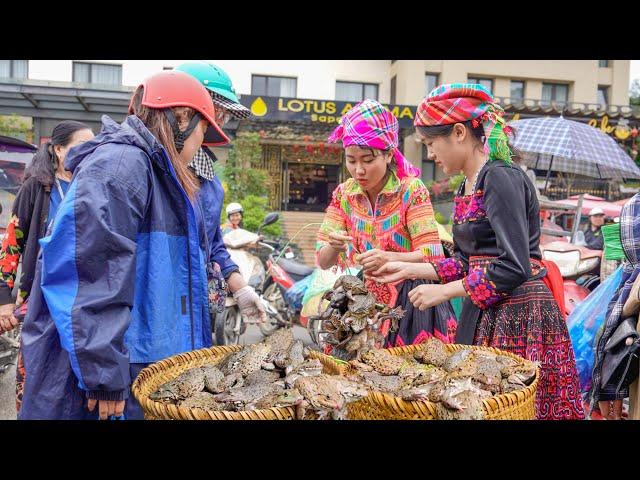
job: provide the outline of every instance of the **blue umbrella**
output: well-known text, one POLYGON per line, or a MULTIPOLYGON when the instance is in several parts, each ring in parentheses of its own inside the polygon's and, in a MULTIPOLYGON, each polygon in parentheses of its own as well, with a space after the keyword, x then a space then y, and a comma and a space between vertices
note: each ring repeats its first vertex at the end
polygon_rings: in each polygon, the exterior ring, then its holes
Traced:
POLYGON ((583 175, 592 177, 617 179, 632 178, 640 178, 640 169, 613 138, 599 130, 586 124, 566 119, 561 117, 541 117, 516 121, 509 124, 515 130, 515 137, 511 142, 514 147, 527 154, 538 154, 534 157, 526 156, 526 161, 529 167, 583 175))

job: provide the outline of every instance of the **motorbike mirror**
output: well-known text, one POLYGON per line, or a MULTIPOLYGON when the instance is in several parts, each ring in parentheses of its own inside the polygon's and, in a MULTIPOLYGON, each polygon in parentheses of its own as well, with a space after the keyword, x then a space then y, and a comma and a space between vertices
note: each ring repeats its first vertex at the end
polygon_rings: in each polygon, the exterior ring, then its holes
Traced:
POLYGON ((276 212, 272 212, 268 214, 267 214, 264 220, 263 221, 262 227, 270 225, 278 221, 280 215, 276 212))

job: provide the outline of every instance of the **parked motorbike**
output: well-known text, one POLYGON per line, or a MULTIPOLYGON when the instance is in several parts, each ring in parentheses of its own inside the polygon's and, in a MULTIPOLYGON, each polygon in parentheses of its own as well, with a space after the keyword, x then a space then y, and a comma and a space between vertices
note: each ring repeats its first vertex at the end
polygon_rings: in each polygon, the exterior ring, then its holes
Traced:
POLYGON ((0 336, 0 375, 6 372, 11 366, 16 364, 17 357, 20 339, 21 324, 19 326, 1 335, 0 336))
POLYGON ((565 204, 561 202, 545 200, 540 200, 541 216, 541 237, 540 246, 544 260, 554 261, 559 268, 564 281, 565 309, 568 314, 572 312, 576 305, 585 299, 600 283, 600 265, 603 251, 589 249, 585 245, 583 232, 579 229, 584 195, 580 195, 576 205, 565 204), (566 219, 564 223, 570 226, 571 231, 567 231, 556 223, 556 219, 566 219))
POLYGON ((585 247, 561 241, 557 241, 541 245, 542 254, 544 259, 553 261, 558 267, 563 278, 565 298, 565 309, 569 315, 578 303, 584 300, 600 283, 600 266, 602 251, 589 249, 585 247))
MULTIPOLYGON (((266 226, 275 223, 279 217, 277 213, 270 213, 265 218, 257 233, 253 233, 243 229, 236 229, 223 236, 223 240, 231 258, 239 267, 240 273, 247 283, 260 294, 260 287, 264 284, 265 276, 265 269, 259 257, 250 252, 250 248, 261 245, 260 231, 266 226)), ((212 314, 213 338, 216 345, 223 345, 238 344, 241 336, 245 333, 248 323, 257 323, 256 319, 244 318, 241 314, 236 302, 232 295, 228 295, 225 301, 225 307, 223 311, 212 314)), ((263 303, 269 317, 278 313, 263 299, 263 303)))
POLYGON ((295 256, 291 249, 282 250, 281 241, 272 242, 266 241, 259 244, 270 250, 266 263, 268 275, 266 275, 263 285, 259 288, 259 292, 270 307, 267 322, 258 325, 263 335, 268 336, 279 328, 292 326, 296 320, 305 328, 307 324, 307 318, 301 315, 302 305, 302 297, 307 286, 310 275, 314 272, 313 268, 295 260, 295 256))

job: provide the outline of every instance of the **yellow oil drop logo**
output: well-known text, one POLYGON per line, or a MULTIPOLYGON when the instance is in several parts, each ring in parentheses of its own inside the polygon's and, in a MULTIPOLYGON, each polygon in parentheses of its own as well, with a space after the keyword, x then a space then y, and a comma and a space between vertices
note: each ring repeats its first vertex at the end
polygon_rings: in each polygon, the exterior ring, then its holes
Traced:
POLYGON ((268 109, 266 104, 261 97, 259 97, 255 99, 251 105, 250 109, 253 115, 260 117, 264 116, 267 112, 268 109))

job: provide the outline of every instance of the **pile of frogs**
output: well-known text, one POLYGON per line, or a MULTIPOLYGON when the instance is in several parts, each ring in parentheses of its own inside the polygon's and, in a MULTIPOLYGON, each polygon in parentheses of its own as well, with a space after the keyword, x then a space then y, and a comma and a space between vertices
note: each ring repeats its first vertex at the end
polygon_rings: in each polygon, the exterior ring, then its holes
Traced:
POLYGON ((323 342, 332 347, 331 352, 332 356, 342 360, 360 360, 363 353, 383 344, 384 339, 379 330, 383 321, 389 319, 391 323, 391 331, 397 330, 398 322, 404 316, 404 310, 400 307, 392 309, 384 305, 377 304, 375 298, 367 289, 363 281, 353 275, 344 275, 337 279, 332 290, 327 291, 321 299, 330 301, 328 306, 313 319, 321 321, 320 333, 323 342))
POLYGON ((242 350, 228 355, 218 362, 189 369, 174 379, 160 386, 149 398, 155 401, 175 404, 181 407, 215 411, 244 411, 291 406, 295 408, 296 419, 343 419, 346 414, 346 405, 367 395, 369 390, 362 385, 340 376, 323 374, 321 360, 309 358, 309 352, 300 340, 294 340, 292 329, 279 329, 260 343, 244 346, 242 350))
POLYGON ((446 349, 445 344, 433 336, 422 344, 422 348, 412 355, 392 355, 388 351, 371 349, 363 353, 361 361, 353 360, 349 362, 350 368, 347 378, 352 381, 366 385, 370 390, 387 393, 407 401, 429 401, 435 403, 437 419, 480 420, 484 418, 483 400, 492 396, 525 388, 533 382, 536 375, 537 367, 535 363, 523 359, 519 361, 509 356, 496 354, 479 350, 461 349, 451 353, 446 349))

